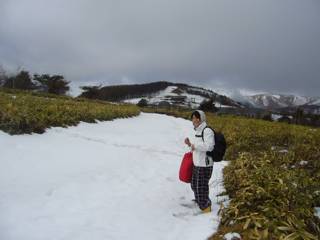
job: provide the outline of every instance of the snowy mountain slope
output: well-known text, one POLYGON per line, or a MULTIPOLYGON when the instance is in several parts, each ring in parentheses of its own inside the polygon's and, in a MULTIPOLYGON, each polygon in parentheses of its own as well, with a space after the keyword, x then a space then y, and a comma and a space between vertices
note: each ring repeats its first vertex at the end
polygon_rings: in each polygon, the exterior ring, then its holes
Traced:
POLYGON ((190 185, 182 183, 178 180, 178 172, 182 155, 188 150, 183 143, 184 137, 194 135, 190 121, 162 115, 142 113, 140 116, 128 119, 122 119, 94 124, 82 123, 75 127, 63 128, 52 128, 41 134, 10 136, 0 131, 0 145, 2 149, 0 161, 0 239, 13 240, 54 240, 66 239, 71 240, 138 239, 204 239, 215 231, 218 225, 217 212, 219 208, 215 195, 223 191, 222 182, 222 172, 225 162, 215 164, 211 184, 210 195, 213 201, 213 212, 205 215, 193 216, 188 209, 180 205, 183 202, 189 202, 193 197, 190 185), (182 217, 174 217, 173 213, 182 213, 182 217))
POLYGON ((316 99, 315 99, 309 102, 308 105, 313 105, 320 106, 320 98, 316 99))
MULTIPOLYGON (((175 91, 177 91, 178 87, 176 86, 169 86, 164 90, 160 91, 149 96, 144 97, 150 104, 158 104, 163 101, 166 101, 172 104, 179 104, 183 106, 187 106, 189 105, 193 107, 196 107, 200 105, 200 103, 204 100, 208 100, 205 97, 197 95, 189 94, 184 91, 180 90, 177 94, 175 91)), ((124 102, 133 103, 138 103, 142 98, 143 97, 140 98, 130 99, 124 100, 124 102)))
POLYGON ((149 104, 157 105, 161 102, 167 102, 171 104, 194 108, 198 108, 203 101, 207 101, 211 98, 215 99, 215 105, 218 107, 241 107, 241 104, 238 103, 229 98, 217 94, 210 90, 184 85, 180 86, 178 83, 177 85, 173 85, 169 86, 165 89, 151 94, 147 94, 138 98, 127 98, 124 102, 137 104, 142 98, 146 99, 149 104))
POLYGON ((256 94, 258 95, 247 96, 247 98, 254 106, 264 108, 269 108, 276 109, 274 108, 293 107, 305 105, 319 105, 320 107, 320 98, 311 97, 307 97, 294 95, 290 95, 268 94, 256 94))

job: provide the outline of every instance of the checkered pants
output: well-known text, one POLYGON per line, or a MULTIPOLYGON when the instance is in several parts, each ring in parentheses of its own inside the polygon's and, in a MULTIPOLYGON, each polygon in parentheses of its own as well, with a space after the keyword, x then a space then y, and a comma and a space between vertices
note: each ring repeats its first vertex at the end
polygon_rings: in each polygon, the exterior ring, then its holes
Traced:
POLYGON ((205 209, 210 206, 211 206, 211 201, 209 197, 209 181, 211 177, 212 173, 213 167, 198 167, 194 166, 193 168, 193 172, 191 184, 191 187, 194 193, 196 202, 197 202, 201 210, 205 209))

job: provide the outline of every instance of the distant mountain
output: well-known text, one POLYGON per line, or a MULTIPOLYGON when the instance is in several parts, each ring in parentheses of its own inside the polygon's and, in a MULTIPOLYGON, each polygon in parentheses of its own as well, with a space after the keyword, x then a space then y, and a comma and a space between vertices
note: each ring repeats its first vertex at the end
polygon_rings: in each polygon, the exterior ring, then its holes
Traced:
POLYGON ((166 103, 167 104, 196 108, 204 101, 212 99, 217 107, 237 107, 235 108, 243 107, 243 105, 223 95, 220 95, 211 90, 179 83, 174 83, 162 81, 160 82, 156 82, 144 84, 125 85, 107 86, 93 89, 93 91, 84 91, 79 97, 84 97, 93 98, 110 101, 124 102, 137 104, 142 99, 147 99, 148 104, 155 105, 166 103))
POLYGON ((247 96, 248 100, 255 106, 261 108, 271 109, 285 107, 289 107, 303 105, 311 101, 311 99, 307 97, 303 97, 291 95, 283 95, 263 94, 259 94, 251 96, 247 96))
POLYGON ((145 99, 149 105, 173 105, 194 108, 198 108, 202 102, 212 99, 216 107, 220 108, 229 108, 248 109, 248 111, 255 109, 258 111, 259 109, 266 110, 275 113, 291 114, 295 113, 298 107, 302 109, 305 113, 320 114, 320 97, 307 97, 295 95, 275 94, 259 94, 247 96, 238 96, 234 99, 207 89, 180 83, 175 83, 164 81, 156 82, 142 84, 120 85, 88 87, 84 88, 80 96, 81 97, 117 102, 124 102, 136 104, 142 99, 145 99))
POLYGON ((310 101, 307 105, 313 105, 320 106, 320 97, 316 98, 315 99, 310 101))
POLYGON ((307 97, 294 95, 272 94, 256 94, 258 95, 246 96, 248 102, 253 106, 258 108, 267 109, 273 111, 283 111, 287 110, 290 112, 295 111, 298 107, 304 110, 305 112, 309 113, 320 114, 320 97, 307 97))

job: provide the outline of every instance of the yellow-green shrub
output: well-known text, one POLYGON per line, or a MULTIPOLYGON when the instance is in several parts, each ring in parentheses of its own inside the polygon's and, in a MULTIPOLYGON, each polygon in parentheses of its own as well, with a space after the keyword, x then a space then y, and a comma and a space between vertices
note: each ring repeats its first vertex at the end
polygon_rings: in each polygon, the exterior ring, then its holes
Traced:
POLYGON ((64 127, 77 124, 81 121, 88 122, 94 122, 97 120, 109 120, 117 118, 131 117, 139 114, 139 110, 135 105, 121 104, 113 104, 101 101, 95 101, 83 99, 74 99, 70 97, 63 97, 52 95, 28 92, 15 90, 13 91, 0 91, 0 129, 11 134, 31 133, 32 132, 40 133, 44 132, 46 128, 54 126, 62 126, 64 127))

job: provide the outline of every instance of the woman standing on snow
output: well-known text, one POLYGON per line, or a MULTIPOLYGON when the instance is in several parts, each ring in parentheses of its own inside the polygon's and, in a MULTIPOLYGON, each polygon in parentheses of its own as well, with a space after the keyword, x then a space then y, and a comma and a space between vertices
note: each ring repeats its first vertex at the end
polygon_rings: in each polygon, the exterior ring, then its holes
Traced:
POLYGON ((201 110, 197 110, 192 113, 191 118, 196 133, 195 136, 195 142, 192 144, 188 138, 185 139, 185 143, 190 147, 193 153, 193 162, 194 164, 192 177, 191 186, 195 196, 195 200, 202 212, 203 213, 211 212, 211 201, 209 197, 209 181, 211 177, 213 168, 213 161, 211 157, 207 155, 207 152, 213 150, 215 144, 214 139, 214 132, 207 126, 205 113, 201 110))

